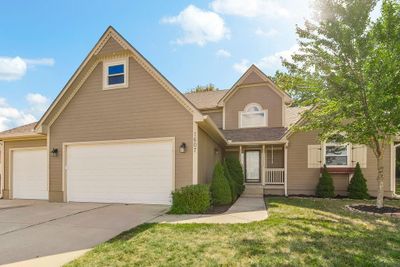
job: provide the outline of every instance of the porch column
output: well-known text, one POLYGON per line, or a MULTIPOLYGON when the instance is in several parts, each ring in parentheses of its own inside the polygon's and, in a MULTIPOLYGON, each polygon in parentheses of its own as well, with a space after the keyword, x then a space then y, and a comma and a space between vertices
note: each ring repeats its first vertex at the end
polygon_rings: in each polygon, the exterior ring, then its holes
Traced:
POLYGON ((265 154, 266 150, 265 149, 265 145, 262 146, 261 164, 261 179, 262 185, 265 185, 265 172, 266 174, 265 154))
POLYGON ((288 196, 287 183, 288 185, 287 178, 287 155, 288 143, 285 143, 284 146, 284 190, 285 196, 288 196))

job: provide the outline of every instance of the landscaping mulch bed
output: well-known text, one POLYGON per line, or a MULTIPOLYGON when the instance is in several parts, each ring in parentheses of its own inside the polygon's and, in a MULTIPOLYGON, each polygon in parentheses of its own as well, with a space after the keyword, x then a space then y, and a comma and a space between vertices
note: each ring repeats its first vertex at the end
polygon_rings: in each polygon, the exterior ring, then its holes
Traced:
POLYGON ((356 205, 350 205, 346 206, 349 210, 357 212, 368 213, 366 214, 383 215, 395 217, 399 217, 400 219, 400 208, 397 207, 385 206, 382 208, 378 208, 374 205, 360 204, 356 205))

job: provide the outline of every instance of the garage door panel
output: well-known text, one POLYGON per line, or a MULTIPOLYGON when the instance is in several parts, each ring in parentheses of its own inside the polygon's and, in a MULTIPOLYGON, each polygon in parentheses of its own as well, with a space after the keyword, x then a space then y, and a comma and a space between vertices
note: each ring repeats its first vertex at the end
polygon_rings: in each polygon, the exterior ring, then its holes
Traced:
POLYGON ((13 198, 20 199, 48 199, 48 191, 47 174, 48 170, 47 165, 47 149, 28 149, 26 150, 16 150, 12 152, 12 171, 13 193, 13 198))
POLYGON ((170 194, 172 190, 173 162, 173 145, 171 141, 140 143, 134 142, 93 144, 87 145, 72 145, 67 147, 67 189, 68 201, 95 202, 145 203, 170 204, 170 194))

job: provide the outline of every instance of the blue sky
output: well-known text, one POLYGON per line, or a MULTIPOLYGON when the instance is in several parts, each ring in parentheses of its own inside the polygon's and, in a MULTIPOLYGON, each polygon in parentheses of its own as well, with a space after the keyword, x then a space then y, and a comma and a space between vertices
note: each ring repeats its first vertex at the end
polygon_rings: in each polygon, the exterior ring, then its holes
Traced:
POLYGON ((37 120, 57 95, 108 26, 112 25, 180 90, 184 92, 200 84, 212 83, 221 88, 229 88, 250 64, 254 63, 268 74, 273 74, 280 67, 280 56, 286 57, 296 50, 295 23, 302 23, 304 17, 310 17, 309 0, 218 0, 196 1, 168 1, 164 0, 132 1, 115 0, 111 1, 50 1, 38 0, 34 1, 15 0, 2 2, 0 21, 0 130, 37 120))

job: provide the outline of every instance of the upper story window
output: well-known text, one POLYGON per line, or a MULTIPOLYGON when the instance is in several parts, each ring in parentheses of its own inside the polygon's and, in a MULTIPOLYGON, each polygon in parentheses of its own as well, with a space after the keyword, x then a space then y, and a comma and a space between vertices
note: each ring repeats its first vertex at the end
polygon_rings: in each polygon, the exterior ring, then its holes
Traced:
POLYGON ((128 83, 128 68, 127 59, 124 59, 120 60, 108 61, 104 62, 104 70, 103 85, 103 89, 109 89, 122 88, 127 87, 128 83))
POLYGON ((325 144, 325 162, 326 166, 335 167, 340 167, 349 166, 349 151, 350 153, 349 145, 347 144, 327 143, 329 144, 325 144))
POLYGON ((246 106, 244 110, 239 112, 239 124, 240 128, 262 127, 266 127, 267 125, 267 110, 263 110, 261 106, 262 105, 260 105, 256 103, 251 103, 246 106))

